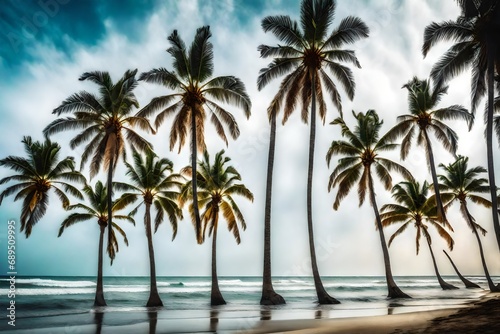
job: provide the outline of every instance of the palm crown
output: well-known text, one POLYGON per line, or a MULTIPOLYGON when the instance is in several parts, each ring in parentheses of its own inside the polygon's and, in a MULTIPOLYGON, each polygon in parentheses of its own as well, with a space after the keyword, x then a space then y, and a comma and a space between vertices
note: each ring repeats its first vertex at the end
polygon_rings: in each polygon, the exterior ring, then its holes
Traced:
POLYGON ((17 174, 6 177, 0 180, 0 184, 4 184, 15 180, 17 183, 7 187, 0 195, 0 205, 4 197, 16 194, 14 201, 23 199, 20 221, 21 223, 21 231, 25 231, 26 238, 30 236, 33 226, 45 215, 49 202, 49 190, 52 189, 60 200, 65 208, 69 207, 70 201, 67 194, 83 199, 81 192, 71 184, 65 181, 85 183, 85 178, 78 172, 74 170, 74 159, 70 156, 59 161, 59 153, 61 148, 57 143, 51 142, 48 138, 43 142, 33 141, 31 137, 25 136, 22 141, 27 157, 9 156, 0 160, 0 166, 4 166, 16 172, 17 174))
POLYGON ((284 111, 283 122, 284 124, 300 102, 302 106, 302 120, 307 123, 313 92, 318 100, 320 118, 324 121, 326 114, 326 104, 321 87, 325 87, 333 103, 340 112, 342 112, 341 97, 336 85, 330 77, 325 68, 337 78, 351 100, 354 96, 355 86, 352 70, 339 62, 346 62, 361 67, 353 51, 341 49, 345 45, 367 37, 369 30, 365 23, 357 17, 349 16, 343 19, 338 27, 328 34, 334 15, 336 6, 336 1, 302 0, 300 26, 288 16, 280 15, 263 18, 262 25, 265 32, 271 31, 284 45, 270 46, 264 45, 258 46, 262 58, 272 57, 275 59, 266 67, 261 70, 258 79, 258 86, 259 90, 266 86, 270 81, 284 74, 288 74, 283 80, 279 91, 268 110, 269 114, 279 112, 283 104, 284 111))
POLYGON ((346 156, 339 159, 337 166, 330 176, 328 187, 329 190, 337 186, 339 187, 337 195, 334 204, 334 210, 338 209, 340 202, 349 192, 355 183, 359 181, 358 188, 359 204, 362 205, 366 197, 367 191, 370 187, 370 183, 372 182, 370 169, 373 164, 376 173, 383 183, 386 190, 392 189, 392 180, 391 171, 396 171, 402 174, 405 178, 409 179, 413 178, 410 172, 403 166, 395 162, 380 156, 379 152, 394 149, 398 144, 389 143, 383 140, 379 140, 379 132, 382 125, 383 124, 375 110, 368 110, 365 114, 352 112, 358 123, 353 131, 348 127, 343 118, 336 118, 331 124, 339 124, 342 130, 342 136, 348 140, 341 140, 333 141, 327 153, 326 157, 329 165, 333 156, 339 154, 346 156))
MULTIPOLYGON (((78 203, 67 207, 67 210, 74 210, 79 209, 83 212, 75 212, 70 214, 61 224, 58 235, 61 236, 65 229, 77 223, 95 219, 100 227, 102 229, 106 228, 108 223, 107 208, 107 192, 106 188, 100 180, 95 185, 94 190, 91 186, 87 185, 82 189, 87 198, 88 204, 82 203, 78 203)), ((107 251, 112 263, 119 249, 118 240, 117 240, 115 231, 121 234, 127 247, 128 245, 128 240, 124 231, 116 222, 112 222, 111 241, 107 246, 107 251)), ((134 219, 128 215, 113 214, 113 218, 117 220, 122 220, 130 222, 135 225, 134 219)), ((112 212, 114 213, 124 208, 123 201, 122 203, 118 200, 113 203, 112 212)))
MULTIPOLYGON (((204 152, 203 159, 199 164, 199 170, 197 176, 199 191, 198 205, 205 209, 201 216, 203 224, 203 237, 205 236, 207 228, 210 236, 213 230, 217 228, 219 217, 220 210, 228 225, 228 229, 232 232, 238 244, 240 243, 240 232, 238 222, 245 231, 246 227, 245 219, 238 206, 233 198, 234 195, 239 195, 253 201, 253 193, 244 185, 236 182, 241 180, 241 176, 233 166, 226 165, 231 159, 228 157, 224 157, 224 149, 216 154, 213 164, 210 162, 210 158, 208 152, 204 152)), ((187 201, 191 201, 190 192, 190 180, 184 186, 179 197, 180 205, 183 206, 187 201)), ((191 174, 191 168, 187 167, 183 169, 183 173, 187 175, 191 174)), ((190 206, 190 212, 193 216, 192 204, 190 206)))

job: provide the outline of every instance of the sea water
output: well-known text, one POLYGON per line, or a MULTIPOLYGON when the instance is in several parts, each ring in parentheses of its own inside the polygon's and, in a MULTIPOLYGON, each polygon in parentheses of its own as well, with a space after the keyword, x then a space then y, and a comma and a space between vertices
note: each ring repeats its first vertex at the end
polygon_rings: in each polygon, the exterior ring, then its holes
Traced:
MULTIPOLYGON (((442 291, 435 276, 415 276, 395 277, 397 284, 411 299, 388 300, 385 276, 345 276, 341 277, 322 277, 324 286, 328 293, 342 303, 337 305, 318 305, 312 277, 273 277, 274 289, 286 299, 286 305, 274 306, 259 306, 262 284, 262 277, 219 277, 219 287, 228 305, 210 307, 211 277, 157 277, 157 286, 165 307, 153 309, 155 320, 167 322, 174 327, 172 334, 187 325, 195 331, 197 324, 206 331, 206 324, 216 324, 220 328, 248 328, 260 321, 271 320, 334 318, 391 314, 454 307, 478 298, 486 291, 482 289, 466 289, 458 278, 453 276, 444 276, 444 280, 460 289, 442 291)), ((95 323, 97 317, 108 326, 131 326, 147 321, 152 310, 144 307, 149 295, 149 277, 104 277, 104 291, 107 304, 105 308, 93 309, 96 282, 95 277, 17 277, 16 282, 16 329, 50 326, 65 328, 73 323, 77 326, 95 323)), ((0 295, 7 296, 9 278, 2 277, 0 281, 0 295)), ((466 277, 486 289, 488 285, 483 277, 466 277)), ((0 325, 0 329, 9 329, 4 320, 0 325)))

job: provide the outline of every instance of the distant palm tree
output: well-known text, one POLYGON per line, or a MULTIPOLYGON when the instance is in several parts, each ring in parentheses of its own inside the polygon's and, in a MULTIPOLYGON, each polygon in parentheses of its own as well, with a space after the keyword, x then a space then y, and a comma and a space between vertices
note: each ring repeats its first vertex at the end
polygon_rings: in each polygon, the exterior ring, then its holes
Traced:
MULTIPOLYGON (((450 250, 453 249, 454 242, 450 234, 442 227, 437 215, 437 210, 434 198, 427 196, 429 188, 428 182, 424 182, 422 186, 417 181, 404 181, 393 187, 392 196, 397 202, 397 204, 387 204, 381 207, 382 215, 381 213, 382 224, 384 227, 399 223, 404 224, 389 238, 389 247, 395 238, 402 233, 412 224, 416 229, 416 252, 418 256, 420 245, 420 240, 423 234, 428 245, 437 278, 442 289, 456 289, 456 287, 445 282, 439 273, 437 265, 431 245, 432 241, 429 231, 429 226, 433 226, 447 243, 450 250)), ((451 226, 447 223, 444 224, 451 230, 451 226)))
POLYGON ((9 186, 0 193, 0 205, 5 197, 15 194, 14 201, 23 200, 20 219, 21 226, 20 231, 24 231, 27 238, 29 237, 35 224, 45 215, 49 202, 49 190, 53 190, 65 208, 69 206, 70 202, 67 194, 83 199, 81 192, 71 184, 65 181, 85 183, 85 177, 74 169, 74 158, 69 156, 59 161, 60 145, 47 139, 43 142, 37 141, 33 142, 31 136, 25 136, 22 141, 27 157, 9 156, 0 160, 0 165, 10 169, 17 174, 6 177, 0 180, 0 185, 13 181, 18 182, 9 186))
MULTIPOLYGON (((94 189, 87 184, 83 189, 88 201, 89 205, 84 203, 80 203, 68 206, 67 210, 81 209, 85 212, 76 212, 71 214, 63 221, 59 230, 58 238, 61 236, 65 229, 77 223, 90 220, 95 221, 96 219, 100 229, 98 252, 98 265, 96 290, 94 306, 106 306, 103 288, 103 246, 104 232, 108 225, 107 206, 107 190, 104 186, 101 181, 97 181, 94 189)), ((111 233, 112 244, 108 244, 108 253, 112 264, 116 254, 119 249, 118 242, 115 231, 117 231, 123 236, 125 244, 128 246, 128 240, 124 231, 114 222, 112 223, 113 229, 111 233)), ((114 219, 128 221, 135 225, 135 222, 132 217, 124 215, 114 215, 114 219)), ((113 213, 123 208, 115 202, 112 208, 113 213)))
POLYGON ((148 246, 150 269, 150 295, 146 306, 150 307, 163 305, 157 289, 155 261, 152 234, 152 230, 151 209, 153 205, 156 210, 155 223, 155 234, 160 224, 164 221, 166 213, 172 227, 173 233, 172 240, 176 237, 178 218, 182 219, 182 210, 177 206, 178 191, 182 183, 178 180, 182 177, 178 174, 172 174, 173 167, 173 163, 169 160, 165 158, 160 159, 151 151, 147 152, 144 157, 134 149, 133 154, 134 166, 125 161, 127 169, 127 174, 132 182, 132 184, 117 182, 114 183, 116 189, 125 191, 121 198, 124 203, 134 202, 138 199, 142 199, 141 203, 129 214, 133 217, 141 205, 145 204, 145 212, 144 221, 148 246))
POLYGON ((489 193, 488 181, 484 178, 479 178, 479 175, 488 171, 484 168, 479 166, 468 169, 468 157, 464 157, 460 156, 455 162, 448 165, 439 164, 444 171, 445 175, 437 175, 441 182, 439 186, 442 191, 441 196, 447 201, 451 203, 456 201, 460 203, 460 210, 469 227, 475 235, 479 248, 483 267, 489 288, 493 292, 500 292, 500 286, 495 286, 488 271, 483 249, 478 230, 485 236, 486 230, 479 225, 469 211, 467 204, 468 200, 481 205, 487 208, 491 207, 491 202, 479 194, 489 193))
POLYGON ((328 187, 329 191, 338 186, 338 190, 333 207, 337 210, 341 202, 358 182, 359 206, 363 204, 368 194, 375 215, 376 229, 378 230, 383 253, 389 298, 410 298, 397 285, 393 278, 389 255, 377 204, 372 172, 372 167, 375 168, 376 174, 388 191, 392 190, 392 178, 389 172, 394 171, 400 172, 406 179, 413 179, 412 175, 406 168, 395 162, 379 156, 380 152, 391 150, 397 147, 396 144, 384 142, 379 140, 380 129, 383 124, 375 110, 368 110, 365 114, 352 112, 358 123, 352 132, 342 117, 336 118, 331 124, 341 125, 342 134, 347 140, 333 141, 327 153, 326 158, 329 166, 332 156, 342 155, 337 166, 330 176, 328 187))
MULTIPOLYGON (((234 139, 239 137, 240 131, 234 116, 218 103, 219 102, 235 105, 243 110, 248 119, 251 112, 251 101, 241 80, 233 76, 223 76, 212 78, 214 68, 213 57, 213 45, 208 39, 212 36, 208 25, 198 29, 188 51, 176 29, 168 38, 171 47, 166 50, 173 58, 173 72, 163 68, 157 68, 141 74, 139 80, 162 85, 169 89, 174 91, 174 93, 155 98, 139 112, 139 116, 148 117, 156 113, 155 125, 157 129, 169 115, 176 114, 170 133, 170 151, 179 141, 179 152, 184 145, 187 134, 191 133, 191 166, 196 176, 197 151, 203 152, 206 148, 204 133, 204 129, 207 113, 216 129, 218 135, 228 144, 225 127, 229 130, 230 135, 234 139)), ((198 208, 196 179, 193 175, 192 180, 196 233, 198 243, 202 242, 200 217, 198 208)))
POLYGON ((72 113, 73 117, 59 118, 50 123, 44 130, 44 134, 48 136, 63 131, 82 129, 84 130, 70 141, 70 147, 73 149, 87 142, 81 158, 81 170, 91 156, 90 173, 91 178, 97 174, 102 166, 107 170, 108 222, 108 244, 111 244, 112 206, 112 181, 114 171, 121 156, 125 156, 125 142, 141 151, 152 150, 151 144, 133 130, 134 126, 144 130, 154 132, 146 118, 132 115, 133 109, 140 107, 132 90, 138 85, 135 77, 137 70, 132 71, 128 70, 118 82, 114 84, 108 72, 86 72, 78 79, 82 81, 89 80, 99 86, 99 96, 83 91, 72 95, 52 112, 58 116, 64 113, 72 113))
POLYGON ((473 117, 463 106, 455 105, 443 108, 435 109, 440 101, 443 95, 447 93, 448 86, 435 86, 431 89, 431 84, 429 80, 421 80, 415 77, 402 87, 408 89, 409 114, 398 116, 398 123, 384 136, 384 140, 392 141, 403 136, 400 153, 401 159, 405 160, 409 153, 417 131, 417 136, 416 140, 417 144, 424 146, 429 167, 432 177, 437 209, 437 217, 442 222, 446 222, 446 216, 439 190, 433 150, 429 133, 433 132, 435 136, 445 149, 455 156, 458 143, 458 137, 454 130, 453 130, 442 121, 459 119, 471 122, 473 117))
MULTIPOLYGON (((258 89, 261 89, 274 79, 286 74, 276 95, 268 109, 271 126, 270 158, 274 152, 275 128, 273 118, 283 108, 283 125, 300 103, 302 120, 307 123, 310 116, 309 160, 307 190, 307 209, 309 241, 312 270, 319 304, 340 303, 328 294, 322 284, 317 265, 314 242, 312 215, 312 189, 317 103, 320 118, 325 122, 326 112, 326 103, 323 92, 324 87, 337 109, 342 113, 341 99, 337 87, 325 69, 335 76, 351 101, 354 97, 355 85, 352 71, 339 62, 346 62, 361 67, 353 51, 340 48, 368 36, 369 30, 365 23, 358 17, 349 16, 343 19, 338 27, 330 33, 327 33, 335 15, 336 0, 301 0, 301 27, 288 16, 281 15, 265 17, 262 21, 262 27, 265 32, 272 32, 283 45, 272 46, 262 45, 258 47, 262 58, 274 57, 274 60, 265 68, 261 69, 258 79, 258 89)), ((261 304, 272 304, 275 296, 271 283, 270 268, 270 252, 265 249, 263 294, 261 304)), ((268 173, 266 198, 266 208, 265 235, 265 248, 270 242, 270 207, 272 164, 268 164, 268 173)), ((281 303, 281 299, 276 297, 277 303, 281 303)))
MULTIPOLYGON (((209 155, 206 150, 203 155, 203 160, 199 162, 199 169, 197 172, 197 177, 199 193, 198 201, 199 206, 204 208, 201 218, 203 224, 202 237, 204 238, 208 227, 208 234, 212 236, 212 274, 211 305, 221 305, 226 303, 220 291, 218 284, 216 258, 216 249, 217 231, 219 219, 219 213, 221 212, 228 225, 229 232, 232 232, 238 245, 240 242, 240 232, 238 223, 243 230, 247 229, 243 215, 238 206, 233 198, 234 195, 240 195, 253 202, 254 197, 250 190, 248 190, 244 184, 235 182, 241 181, 241 176, 235 168, 227 164, 231 159, 228 157, 224 157, 224 149, 216 154, 213 164, 211 164, 209 155)), ((189 180, 183 187, 179 197, 181 208, 186 202, 190 202, 189 209, 191 216, 194 216, 194 206, 192 202, 193 198, 191 195, 192 187, 189 180)), ((190 166, 183 169, 182 173, 191 176, 192 170, 190 166)))
POLYGON ((422 51, 425 58, 431 48, 439 42, 447 40, 455 42, 433 67, 431 74, 437 85, 441 85, 470 67, 472 71, 471 84, 471 110, 473 115, 483 96, 487 93, 488 99, 486 117, 486 139, 488 170, 493 221, 498 246, 500 249, 500 223, 497 210, 498 204, 496 189, 493 151, 494 101, 494 77, 500 67, 500 41, 497 37, 500 26, 500 3, 496 0, 461 0, 457 2, 462 13, 455 21, 433 22, 425 28, 422 51))

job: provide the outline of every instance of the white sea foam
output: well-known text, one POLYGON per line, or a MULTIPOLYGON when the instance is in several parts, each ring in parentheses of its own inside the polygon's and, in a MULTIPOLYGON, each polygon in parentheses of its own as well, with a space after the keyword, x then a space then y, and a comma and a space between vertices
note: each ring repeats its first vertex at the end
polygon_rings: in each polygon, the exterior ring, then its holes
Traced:
MULTIPOLYGON (((18 278, 15 283, 26 284, 31 284, 35 286, 52 287, 74 288, 85 287, 91 287, 96 285, 96 283, 91 281, 74 281, 62 280, 42 279, 38 278, 28 279, 18 278)), ((0 281, 9 281, 9 279, 0 279, 0 281)))

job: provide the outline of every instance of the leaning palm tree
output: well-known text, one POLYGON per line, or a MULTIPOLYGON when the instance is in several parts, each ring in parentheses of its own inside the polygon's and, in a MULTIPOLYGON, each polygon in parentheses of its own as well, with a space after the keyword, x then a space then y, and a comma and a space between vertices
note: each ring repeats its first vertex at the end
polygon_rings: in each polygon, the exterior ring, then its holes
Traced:
POLYGON ((239 137, 240 131, 235 117, 218 102, 235 105, 243 110, 248 119, 251 112, 251 101, 241 80, 233 76, 226 76, 212 77, 214 68, 213 57, 213 46, 209 39, 211 35, 209 26, 205 26, 198 29, 191 45, 188 50, 176 29, 168 38, 170 45, 167 51, 173 58, 173 72, 163 68, 157 68, 141 74, 139 80, 162 85, 175 92, 155 98, 139 112, 138 116, 147 117, 156 114, 155 125, 157 129, 169 115, 176 114, 170 133, 170 151, 179 142, 179 153, 184 144, 189 132, 191 136, 191 167, 194 172, 191 184, 193 188, 194 206, 196 233, 198 243, 202 242, 200 217, 198 208, 196 175, 197 151, 203 152, 206 148, 204 133, 205 122, 208 115, 218 134, 228 145, 225 127, 229 130, 230 136, 234 139, 239 137))
MULTIPOLYGON (((417 181, 405 181, 395 185, 392 191, 392 197, 398 202, 395 204, 387 204, 381 207, 382 214, 381 215, 382 225, 385 227, 395 224, 402 223, 402 226, 389 238, 389 248, 395 237, 403 233, 412 224, 416 229, 416 252, 418 256, 420 245, 420 240, 423 234, 428 245, 437 278, 440 285, 443 290, 456 289, 457 287, 445 282, 440 275, 431 245, 432 239, 429 230, 429 226, 433 226, 439 234, 447 243, 449 250, 453 249, 454 242, 451 236, 442 225, 437 216, 437 209, 433 198, 427 196, 429 188, 428 182, 424 182, 421 187, 417 181)), ((452 230, 451 226, 445 222, 446 227, 452 230)))
POLYGON ((412 143, 417 132, 416 141, 418 145, 423 145, 425 149, 429 168, 432 176, 434 190, 437 209, 437 217, 442 222, 446 222, 446 216, 439 190, 434 156, 431 139, 428 135, 432 132, 445 149, 452 154, 456 155, 458 137, 454 130, 453 130, 442 121, 460 119, 471 123, 472 115, 462 106, 458 105, 454 105, 443 108, 435 109, 440 101, 443 95, 447 93, 448 86, 437 86, 431 87, 430 80, 421 80, 415 77, 402 87, 408 89, 409 114, 398 116, 398 123, 384 136, 384 140, 394 140, 402 136, 401 151, 400 150, 401 159, 405 160, 411 149, 412 143))
MULTIPOLYGON (((232 232, 238 245, 240 242, 240 226, 244 231, 246 228, 245 220, 241 211, 233 198, 234 195, 239 195, 253 202, 254 197, 250 190, 248 190, 244 184, 235 182, 241 181, 241 177, 236 168, 227 164, 231 159, 228 157, 224 157, 224 149, 216 154, 213 164, 211 164, 209 155, 206 150, 203 155, 203 160, 199 162, 199 169, 197 172, 198 190, 199 189, 198 203, 200 207, 204 208, 201 216, 201 220, 203 224, 202 233, 203 239, 208 228, 208 235, 212 237, 212 272, 211 305, 221 305, 226 303, 219 289, 217 276, 216 251, 217 232, 220 212, 227 223, 229 231, 232 232)), ((179 198, 181 208, 186 202, 190 202, 189 211, 192 217, 195 215, 194 210, 191 181, 187 181, 182 189, 179 198)), ((183 169, 182 173, 189 177, 193 172, 190 166, 183 169)))
MULTIPOLYGON (((89 205, 84 203, 80 203, 68 206, 66 210, 73 210, 80 209, 84 212, 75 212, 70 214, 61 224, 58 235, 60 237, 66 228, 70 227, 77 223, 91 220, 96 221, 99 226, 100 231, 98 249, 98 261, 97 280, 94 306, 106 306, 103 288, 103 260, 104 236, 105 230, 108 226, 107 222, 108 218, 107 201, 107 190, 101 181, 97 181, 94 189, 87 184, 83 189, 89 205)), ((126 234, 116 222, 112 222, 112 226, 111 237, 112 243, 108 245, 108 253, 112 264, 116 254, 119 250, 118 241, 115 231, 121 234, 127 247, 128 241, 126 234)), ((113 217, 117 220, 122 220, 130 222, 135 225, 135 222, 132 217, 125 215, 116 215, 115 212, 124 208, 115 201, 112 207, 113 217)))
MULTIPOLYGON (((337 109, 342 115, 342 106, 340 94, 330 74, 336 78, 351 100, 354 98, 355 84, 352 71, 340 62, 346 62, 361 67, 353 51, 341 49, 346 45, 368 36, 369 30, 365 23, 358 17, 349 16, 343 19, 338 27, 331 32, 328 32, 335 13, 336 0, 302 0, 300 26, 288 16, 279 15, 266 17, 262 22, 262 27, 265 32, 272 32, 283 45, 272 46, 262 45, 258 47, 262 58, 274 57, 273 61, 265 68, 261 69, 257 82, 259 90, 276 78, 286 74, 277 93, 268 109, 268 114, 271 125, 270 157, 274 153, 275 119, 278 112, 284 109, 283 124, 300 104, 302 120, 307 123, 310 115, 309 157, 307 183, 307 218, 311 264, 318 301, 322 304, 339 303, 336 299, 328 295, 321 281, 316 259, 313 230, 312 213, 312 192, 313 168, 317 112, 324 123, 326 115, 326 101, 324 97, 323 87, 337 109)), ((272 289, 270 271, 270 252, 265 249, 263 293, 261 303, 269 304, 275 295, 272 289)), ((268 173, 266 198, 265 247, 270 247, 270 207, 272 164, 268 164, 268 173)))
POLYGON ((67 194, 83 199, 81 192, 69 182, 85 183, 85 177, 78 172, 74 170, 74 158, 69 156, 59 161, 60 145, 47 139, 43 142, 35 141, 29 136, 25 136, 22 141, 27 157, 9 156, 0 160, 0 165, 10 169, 17 174, 8 176, 0 180, 0 185, 15 181, 16 183, 9 186, 0 193, 0 205, 5 197, 15 194, 14 201, 23 200, 20 219, 21 226, 20 231, 24 231, 27 238, 29 237, 35 224, 44 216, 49 205, 49 191, 53 190, 65 208, 69 206, 70 202, 67 194))
POLYGON ((121 196, 123 203, 134 202, 139 199, 143 199, 138 205, 129 215, 134 216, 140 206, 144 204, 145 210, 144 221, 148 246, 150 269, 150 295, 148 300, 146 306, 150 307, 163 305, 157 289, 155 260, 152 235, 152 228, 151 211, 152 205, 156 210, 155 223, 155 234, 160 224, 164 221, 166 213, 172 227, 173 232, 172 241, 175 237, 177 232, 177 223, 179 218, 182 219, 182 212, 177 204, 177 199, 179 195, 178 191, 182 183, 178 180, 182 177, 178 174, 172 174, 173 164, 170 160, 163 158, 158 158, 152 151, 148 151, 144 157, 134 149, 133 154, 134 166, 125 161, 127 169, 127 174, 132 182, 132 184, 118 182, 114 182, 115 188, 126 192, 121 196))
POLYGON ((127 70, 121 79, 114 84, 108 72, 86 72, 78 79, 82 81, 89 80, 99 86, 99 96, 85 91, 73 94, 52 112, 57 115, 72 113, 72 117, 59 118, 50 123, 44 130, 44 134, 48 136, 63 131, 81 129, 83 130, 70 141, 70 147, 73 149, 87 142, 81 160, 81 170, 91 156, 90 177, 94 177, 99 171, 102 165, 107 171, 108 221, 108 243, 111 244, 112 206, 112 181, 114 171, 120 158, 125 156, 125 142, 143 152, 152 149, 151 145, 135 131, 134 126, 144 130, 154 132, 147 119, 132 115, 133 109, 140 107, 132 90, 138 85, 135 77, 137 70, 132 71, 127 70))
POLYGON ((493 155, 494 97, 494 76, 500 72, 500 41, 497 37, 500 24, 500 3, 496 0, 461 0, 457 2, 462 13, 455 21, 433 22, 425 28, 422 51, 425 58, 431 48, 439 42, 447 40, 455 42, 433 67, 431 74, 437 85, 441 85, 470 67, 472 71, 471 84, 471 110, 473 115, 483 96, 487 93, 487 110, 485 114, 486 126, 486 138, 488 169, 488 175, 492 205, 493 224, 499 249, 500 247, 500 224, 497 210, 498 204, 495 179, 495 172, 493 155))
POLYGON ((469 227, 474 234, 478 243, 482 264, 489 288, 493 292, 500 292, 500 286, 496 286, 492 280, 488 270, 482 245, 478 230, 485 236, 486 230, 479 225, 468 209, 467 202, 469 200, 474 203, 481 205, 487 208, 491 207, 491 202, 480 195, 482 194, 489 193, 488 181, 484 178, 479 178, 480 174, 487 172, 486 169, 480 166, 468 169, 468 157, 460 156, 456 161, 448 165, 439 165, 444 171, 444 175, 438 175, 440 182, 439 186, 442 192, 443 199, 445 199, 451 203, 457 201, 460 205, 460 210, 469 227))
POLYGON ((352 112, 357 121, 357 125, 353 131, 348 127, 343 118, 336 118, 331 124, 341 125, 342 135, 347 140, 339 140, 333 141, 327 153, 326 158, 329 166, 333 155, 341 155, 338 164, 330 176, 328 187, 328 191, 337 186, 338 190, 333 207, 336 211, 341 202, 358 182, 359 206, 363 204, 368 194, 375 215, 376 229, 378 230, 383 253, 388 291, 388 298, 410 298, 397 285, 393 278, 389 254, 386 243, 376 199, 372 169, 374 168, 377 176, 383 183, 386 190, 392 190, 392 178, 389 172, 394 171, 400 172, 406 179, 413 179, 411 173, 403 166, 395 162, 380 156, 381 152, 396 148, 396 144, 379 141, 379 132, 383 122, 379 117, 375 110, 368 110, 365 114, 352 112))

